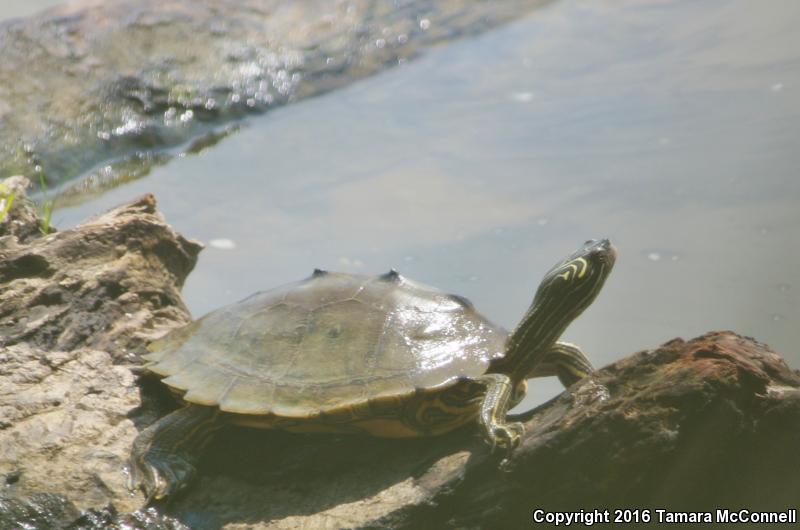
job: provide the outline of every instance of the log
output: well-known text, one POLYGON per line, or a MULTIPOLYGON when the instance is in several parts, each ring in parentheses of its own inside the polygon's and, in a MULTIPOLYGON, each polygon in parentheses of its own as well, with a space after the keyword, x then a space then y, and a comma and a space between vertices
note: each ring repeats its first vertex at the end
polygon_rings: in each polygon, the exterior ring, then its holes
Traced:
MULTIPOLYGON (((785 512, 800 501, 800 374, 764 344, 730 331, 711 332, 689 341, 675 339, 659 347, 630 355, 600 370, 524 416, 527 431, 521 444, 512 454, 491 453, 474 426, 432 439, 394 440, 342 435, 304 435, 239 428, 225 429, 205 451, 197 481, 184 495, 146 509, 143 496, 127 493, 123 466, 135 434, 174 404, 156 382, 134 376, 130 368, 146 341, 189 320, 178 291, 201 246, 174 233, 156 211, 153 196, 146 196, 71 229, 44 236, 18 222, 14 230, 3 224, 0 240, 1 329, 0 364, 0 477, 6 485, 0 499, 0 526, 73 524, 75 528, 498 528, 528 527, 534 514, 599 510, 641 509, 654 519, 668 511, 714 512, 722 508, 785 512)), ((10 220, 36 222, 35 211, 22 199, 10 220)))

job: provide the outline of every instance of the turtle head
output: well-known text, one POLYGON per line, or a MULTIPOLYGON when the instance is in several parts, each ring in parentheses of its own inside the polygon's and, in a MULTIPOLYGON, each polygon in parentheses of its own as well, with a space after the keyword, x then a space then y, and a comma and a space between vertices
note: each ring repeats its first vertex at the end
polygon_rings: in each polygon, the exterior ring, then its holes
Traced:
POLYGON ((586 241, 583 246, 554 266, 546 273, 537 291, 533 305, 545 306, 552 311, 552 315, 571 320, 575 318, 587 307, 591 304, 601 289, 613 266, 616 258, 616 250, 608 239, 586 241))
POLYGON ((532 304, 510 337, 508 358, 516 368, 512 370, 521 374, 530 370, 540 362, 569 324, 583 312, 594 300, 601 289, 613 266, 616 258, 616 250, 607 239, 588 241, 576 251, 558 263, 546 273, 538 288, 532 304))

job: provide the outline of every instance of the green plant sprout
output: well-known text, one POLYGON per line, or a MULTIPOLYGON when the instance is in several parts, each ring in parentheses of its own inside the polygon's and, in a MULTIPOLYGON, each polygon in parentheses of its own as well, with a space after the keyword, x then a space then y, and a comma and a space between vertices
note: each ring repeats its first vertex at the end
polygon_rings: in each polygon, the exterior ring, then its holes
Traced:
POLYGON ((15 197, 15 193, 8 188, 8 186, 3 183, 0 183, 0 222, 4 222, 13 204, 15 197))
POLYGON ((39 175, 39 183, 43 198, 40 206, 41 212, 40 231, 47 236, 51 231, 51 219, 55 200, 48 198, 47 186, 43 171, 39 175))

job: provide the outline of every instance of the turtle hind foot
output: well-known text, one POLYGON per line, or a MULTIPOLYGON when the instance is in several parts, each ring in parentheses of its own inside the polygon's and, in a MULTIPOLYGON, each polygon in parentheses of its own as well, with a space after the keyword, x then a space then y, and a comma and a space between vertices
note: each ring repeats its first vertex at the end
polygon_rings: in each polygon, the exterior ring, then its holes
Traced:
POLYGON ((203 448, 210 440, 215 430, 222 426, 222 422, 217 420, 218 411, 214 408, 189 405, 166 416, 142 431, 134 441, 128 465, 129 478, 128 485, 130 490, 140 489, 145 493, 148 504, 174 495, 186 488, 196 474, 196 465, 198 457, 203 448))
POLYGON ((189 485, 196 474, 196 468, 192 459, 179 453, 169 453, 149 451, 143 455, 131 458, 128 464, 129 475, 128 486, 129 490, 141 489, 146 497, 146 505, 165 499, 171 499, 189 485))

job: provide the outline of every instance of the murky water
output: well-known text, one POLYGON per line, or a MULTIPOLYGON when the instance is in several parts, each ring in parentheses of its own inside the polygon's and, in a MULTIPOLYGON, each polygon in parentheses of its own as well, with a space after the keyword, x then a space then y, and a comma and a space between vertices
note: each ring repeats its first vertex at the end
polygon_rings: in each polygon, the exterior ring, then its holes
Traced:
MULTIPOLYGON (((751 1, 596 1, 562 0, 513 24, 479 37, 439 48, 402 67, 319 98, 292 105, 248 122, 244 130, 201 154, 182 158, 82 206, 57 211, 53 222, 62 227, 145 192, 154 192, 174 228, 209 245, 183 291, 195 316, 259 290, 304 277, 315 267, 379 273, 393 267, 410 277, 469 297, 484 314, 511 328, 528 305, 544 271, 588 238, 609 236, 621 252, 616 268, 599 299, 567 332, 565 338, 581 344, 597 366, 677 336, 689 338, 711 329, 729 329, 761 339, 800 367, 800 174, 800 32, 800 5, 795 0, 751 1)), ((555 393, 558 383, 535 384, 531 402, 555 393)))

